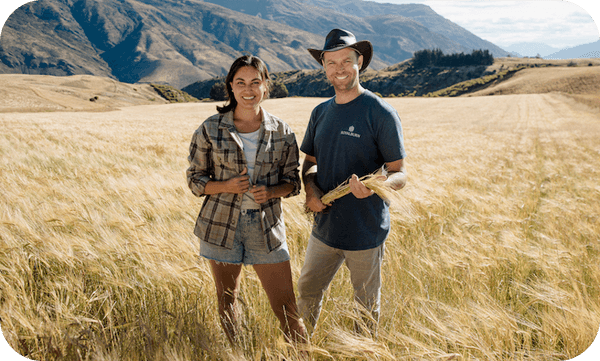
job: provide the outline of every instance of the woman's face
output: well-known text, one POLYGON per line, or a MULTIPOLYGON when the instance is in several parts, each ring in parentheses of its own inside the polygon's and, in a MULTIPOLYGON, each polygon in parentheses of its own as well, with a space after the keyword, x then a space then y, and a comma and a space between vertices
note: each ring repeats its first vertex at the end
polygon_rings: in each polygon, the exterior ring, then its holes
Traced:
POLYGON ((233 78, 233 80, 230 84, 234 95, 239 107, 248 108, 248 107, 257 108, 265 97, 267 89, 267 85, 256 68, 249 66, 244 66, 237 71, 233 78))

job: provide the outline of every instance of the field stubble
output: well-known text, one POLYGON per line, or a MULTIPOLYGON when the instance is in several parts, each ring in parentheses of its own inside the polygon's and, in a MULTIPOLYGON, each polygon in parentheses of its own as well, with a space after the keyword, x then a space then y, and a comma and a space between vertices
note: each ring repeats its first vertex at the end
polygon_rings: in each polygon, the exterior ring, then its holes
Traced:
MULTIPOLYGON (((446 360, 565 360, 579 355, 594 341, 600 322, 600 221, 600 114, 580 108, 558 94, 442 99, 389 99, 402 117, 408 154, 409 182, 393 210, 393 231, 387 243, 379 336, 376 341, 353 334, 352 296, 348 272, 342 268, 328 292, 319 326, 312 341, 314 359, 446 360)), ((295 351, 286 345, 254 271, 246 270, 241 293, 244 354, 233 355, 219 327, 210 267, 197 256, 198 242, 191 230, 201 202, 186 189, 187 150, 192 133, 205 118, 214 113, 214 103, 130 107, 107 113, 0 113, 0 191, 0 314, 4 336, 19 353, 36 360, 73 359, 113 360, 296 359, 295 351)), ((303 195, 285 200, 285 211, 294 277, 299 275, 311 222, 302 209, 303 195)), ((267 100, 265 108, 290 123, 300 143, 311 110, 321 99, 267 100)))

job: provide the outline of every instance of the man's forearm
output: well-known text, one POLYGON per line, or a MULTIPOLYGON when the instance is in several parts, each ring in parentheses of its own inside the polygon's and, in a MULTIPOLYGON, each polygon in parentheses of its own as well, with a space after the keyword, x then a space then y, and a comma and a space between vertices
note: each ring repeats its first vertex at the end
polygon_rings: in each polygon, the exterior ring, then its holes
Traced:
POLYGON ((383 168, 383 174, 388 178, 385 182, 389 187, 395 190, 399 190, 403 188, 406 184, 407 180, 407 174, 403 158, 396 161, 387 163, 383 168))
POLYGON ((306 159, 303 164, 302 171, 302 180, 305 186, 306 193, 312 196, 315 190, 316 184, 317 168, 317 164, 306 159))
POLYGON ((399 171, 395 172, 391 171, 393 172, 388 172, 387 179, 385 183, 391 188, 395 190, 399 190, 403 188, 406 184, 407 180, 407 175, 403 171, 399 171))
POLYGON ((302 171, 302 179, 305 187, 306 197, 306 207, 314 212, 320 212, 324 210, 327 206, 322 203, 320 199, 323 195, 323 193, 317 185, 317 166, 316 161, 313 157, 307 156, 303 162, 302 171))

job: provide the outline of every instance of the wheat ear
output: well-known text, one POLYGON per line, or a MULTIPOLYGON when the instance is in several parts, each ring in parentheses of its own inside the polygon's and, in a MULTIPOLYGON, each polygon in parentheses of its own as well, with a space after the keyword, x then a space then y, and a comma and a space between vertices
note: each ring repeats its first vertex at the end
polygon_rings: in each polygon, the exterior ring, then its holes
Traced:
MULTIPOLYGON (((366 187, 372 190, 387 203, 389 204, 390 194, 391 196, 394 192, 391 188, 384 184, 384 180, 380 179, 380 174, 369 174, 364 176, 359 179, 366 187)), ((349 183, 350 178, 326 194, 320 199, 323 204, 329 204, 335 200, 340 198, 350 193, 350 188, 349 183)))

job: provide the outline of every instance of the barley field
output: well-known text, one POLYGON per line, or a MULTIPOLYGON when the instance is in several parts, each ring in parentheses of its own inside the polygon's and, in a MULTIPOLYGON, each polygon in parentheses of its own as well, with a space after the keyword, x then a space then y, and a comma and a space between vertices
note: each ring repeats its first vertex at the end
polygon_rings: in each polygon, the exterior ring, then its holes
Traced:
MULTIPOLYGON (((0 113, 0 316, 3 335, 17 352, 34 360, 380 360, 568 360, 582 353, 595 339, 600 323, 600 113, 558 93, 441 99, 409 98, 388 99, 402 117, 405 135, 409 181, 394 203, 392 233, 387 242, 380 326, 376 340, 355 334, 352 295, 348 272, 342 267, 326 296, 323 312, 307 356, 286 344, 253 269, 245 268, 241 295, 243 330, 243 352, 232 351, 218 323, 214 288, 208 264, 197 256, 199 243, 191 231, 202 200, 193 196, 186 186, 187 152, 191 135, 204 119, 215 113, 215 103, 132 106, 109 112, 76 112, 0 113)), ((298 278, 311 225, 300 196, 284 201, 293 275, 298 278)), ((290 98, 265 101, 264 108, 288 121, 301 141, 311 109, 323 99, 290 98)))

